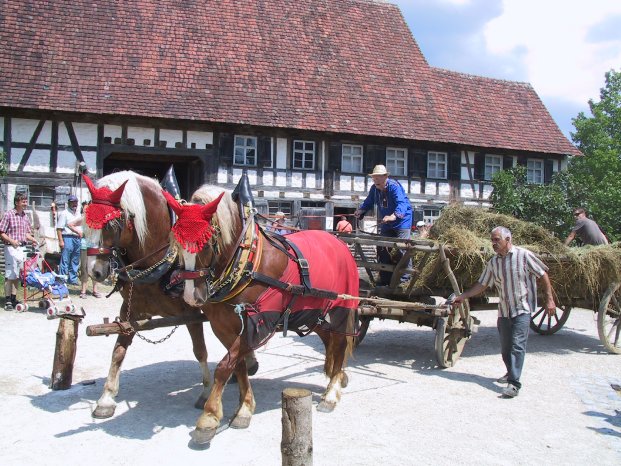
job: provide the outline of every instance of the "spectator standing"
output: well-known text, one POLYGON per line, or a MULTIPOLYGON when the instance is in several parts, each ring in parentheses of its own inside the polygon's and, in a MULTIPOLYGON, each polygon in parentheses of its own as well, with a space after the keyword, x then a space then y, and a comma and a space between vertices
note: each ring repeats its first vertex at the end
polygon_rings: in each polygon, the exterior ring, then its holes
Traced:
MULTIPOLYGON (((401 184, 394 180, 389 178, 389 174, 384 165, 376 165, 369 176, 374 180, 366 199, 355 212, 355 216, 360 217, 377 205, 377 214, 380 225, 380 233, 384 236, 406 239, 410 239, 412 223, 412 209, 408 198, 401 184)), ((380 263, 390 264, 393 260, 389 250, 384 247, 378 247, 378 258, 380 263)), ((380 285, 389 285, 392 273, 385 271, 380 271, 380 285)), ((408 277, 402 277, 404 281, 408 277)))
POLYGON ((77 211, 78 200, 76 196, 70 195, 67 201, 67 208, 60 213, 56 226, 57 235, 61 252, 61 257, 59 269, 59 273, 68 277, 68 283, 74 285, 78 285, 78 270, 80 259, 81 237, 69 228, 68 224, 80 218, 80 214, 77 211))
POLYGON ((337 224, 336 228, 337 232, 347 233, 351 233, 352 231, 352 226, 347 220, 346 216, 342 215, 340 218, 340 220, 337 224))
POLYGON ((283 228, 285 221, 285 215, 283 211, 278 211, 275 215, 275 219, 270 226, 269 230, 277 234, 284 235, 289 233, 289 229, 283 228))
POLYGON ((36 240, 33 235, 30 220, 25 211, 28 204, 27 196, 23 193, 15 194, 14 201, 14 208, 5 212, 0 221, 0 236, 4 244, 5 272, 5 311, 12 311, 19 302, 16 296, 20 273, 23 268, 25 258, 25 254, 22 246, 28 241, 36 246, 36 240))
POLYGON ((492 246, 496 254, 487 264, 477 283, 471 288, 455 298, 452 304, 457 305, 466 299, 482 294, 487 287, 495 286, 499 296, 499 310, 497 324, 500 338, 502 358, 506 367, 507 373, 496 381, 500 383, 508 383, 502 392, 503 397, 512 398, 517 396, 521 387, 520 379, 525 357, 531 314, 537 307, 537 278, 542 282, 545 295, 545 308, 550 316, 554 315, 556 307, 553 299, 552 288, 547 273, 548 268, 530 251, 513 245, 511 232, 507 228, 500 226, 493 229, 491 233, 492 246))
POLYGON ((575 224, 570 233, 565 240, 565 245, 569 245, 577 235, 584 245, 596 245, 609 244, 608 240, 595 221, 587 217, 585 209, 580 207, 575 209, 573 213, 575 220, 575 224))
MULTIPOLYGON (((96 246, 88 241, 83 232, 82 226, 83 218, 79 217, 78 219, 71 222, 66 226, 80 237, 80 277, 81 287, 80 298, 85 299, 87 296, 88 281, 89 277, 88 272, 88 263, 87 248, 96 246)), ((97 291, 97 282, 91 278, 92 286, 92 295, 96 298, 101 298, 102 294, 97 291)), ((84 208, 87 203, 83 201, 81 212, 83 215, 84 208)))

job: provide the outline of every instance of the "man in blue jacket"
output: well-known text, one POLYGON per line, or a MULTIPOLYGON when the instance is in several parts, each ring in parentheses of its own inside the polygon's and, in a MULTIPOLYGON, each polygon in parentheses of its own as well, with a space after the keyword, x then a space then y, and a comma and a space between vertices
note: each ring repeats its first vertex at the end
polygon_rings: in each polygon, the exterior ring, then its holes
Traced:
MULTIPOLYGON (((384 236, 394 237, 404 239, 409 239, 411 234, 412 218, 412 209, 408 198, 401 184, 394 180, 388 178, 389 174, 384 165, 376 165, 371 174, 373 184, 366 199, 354 213, 359 218, 376 205, 378 218, 380 225, 380 233, 384 236)), ((389 250, 383 247, 378 249, 379 262, 388 264, 392 263, 389 250)), ((380 271, 380 285, 388 285, 391 277, 391 272, 380 271)))

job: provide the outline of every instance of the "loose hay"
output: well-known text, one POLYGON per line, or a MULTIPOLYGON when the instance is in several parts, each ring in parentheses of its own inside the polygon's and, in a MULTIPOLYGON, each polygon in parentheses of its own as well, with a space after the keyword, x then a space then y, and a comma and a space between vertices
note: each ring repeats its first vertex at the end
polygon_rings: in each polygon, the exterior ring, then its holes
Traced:
MULTIPOLYGON (((430 231, 430 238, 449 246, 451 266, 461 289, 467 289, 478 280, 486 263, 494 253, 491 245, 490 236, 491 230, 497 226, 505 226, 511 230, 514 244, 529 249, 539 256, 549 268, 549 276, 555 292, 557 305, 570 304, 571 298, 590 301, 595 303, 611 282, 621 282, 621 249, 618 244, 602 246, 587 246, 579 248, 566 247, 561 240, 545 229, 537 225, 508 216, 482 209, 457 206, 450 206, 445 209, 430 231)), ((426 265, 416 280, 415 289, 451 289, 450 283, 446 274, 442 268, 439 257, 426 265)))

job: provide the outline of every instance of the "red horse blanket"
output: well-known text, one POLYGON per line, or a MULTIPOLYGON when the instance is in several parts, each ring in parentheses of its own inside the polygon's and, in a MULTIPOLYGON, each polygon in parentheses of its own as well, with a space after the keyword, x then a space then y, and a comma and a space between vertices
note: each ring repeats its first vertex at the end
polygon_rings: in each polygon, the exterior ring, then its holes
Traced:
MULTIPOLYGON (((327 232, 316 230, 309 230, 287 235, 287 239, 295 244, 309 264, 310 282, 313 288, 328 290, 341 294, 346 294, 357 297, 359 292, 359 276, 357 266, 346 244, 327 232)), ((303 334, 310 332, 317 325, 326 330, 353 335, 357 333, 357 318, 349 318, 358 309, 358 299, 328 299, 309 296, 296 296, 288 320, 288 328, 303 334)), ((282 322, 281 317, 293 298, 291 293, 275 287, 269 287, 254 304, 246 305, 249 345, 254 348, 266 342, 282 322)), ((299 267, 296 262, 290 260, 279 281, 296 285, 302 284, 299 267)))

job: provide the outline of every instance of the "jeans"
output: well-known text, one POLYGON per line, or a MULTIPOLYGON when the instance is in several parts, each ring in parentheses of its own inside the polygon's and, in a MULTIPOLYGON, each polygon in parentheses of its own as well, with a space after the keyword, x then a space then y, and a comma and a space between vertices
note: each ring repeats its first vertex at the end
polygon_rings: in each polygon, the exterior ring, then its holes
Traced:
POLYGON ((508 383, 513 385, 519 389, 522 386, 519 380, 521 375, 525 357, 531 317, 529 313, 524 313, 512 318, 499 317, 497 321, 497 326, 499 331, 501 347, 501 355, 507 369, 508 379, 508 383))
POLYGON ((61 258, 59 268, 59 274, 68 276, 68 283, 73 284, 78 284, 78 270, 80 259, 81 240, 76 236, 63 236, 64 246, 61 253, 61 258))
MULTIPOLYGON (((391 257, 389 249, 384 247, 378 247, 378 259, 380 263, 387 264, 397 263, 402 257, 403 253, 400 251, 394 259, 391 257)), ((391 229, 381 231, 382 236, 392 237, 402 239, 410 239, 411 235, 411 229, 391 229)), ((380 271, 379 275, 380 277, 380 285, 389 285, 392 277, 392 272, 388 271, 380 271)), ((404 275, 401 280, 408 279, 409 275, 404 275)), ((411 268, 411 260, 407 267, 411 268)))

